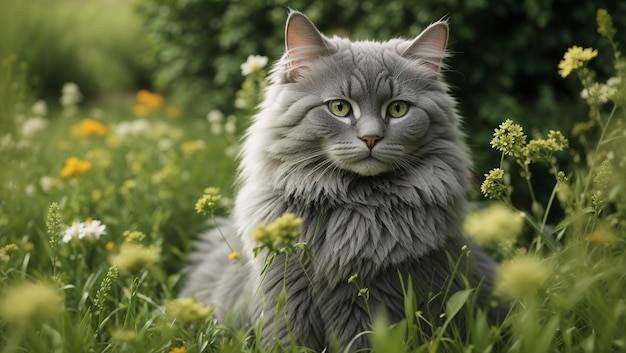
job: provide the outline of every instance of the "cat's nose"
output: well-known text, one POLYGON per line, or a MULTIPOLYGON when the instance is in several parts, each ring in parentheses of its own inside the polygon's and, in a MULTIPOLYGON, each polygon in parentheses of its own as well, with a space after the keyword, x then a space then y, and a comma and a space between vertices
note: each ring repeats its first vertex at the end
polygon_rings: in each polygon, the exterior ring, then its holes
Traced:
POLYGON ((371 149, 375 146, 375 145, 382 137, 380 136, 371 135, 369 136, 364 136, 359 138, 364 141, 370 150, 371 149))

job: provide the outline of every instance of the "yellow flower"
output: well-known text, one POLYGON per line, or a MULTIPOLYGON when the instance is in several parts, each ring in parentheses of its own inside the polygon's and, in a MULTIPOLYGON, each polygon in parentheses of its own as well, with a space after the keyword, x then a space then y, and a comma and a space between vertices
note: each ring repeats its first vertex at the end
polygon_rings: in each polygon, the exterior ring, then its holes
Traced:
POLYGON ((82 120, 77 124, 71 126, 70 131, 72 135, 80 137, 84 137, 92 135, 102 136, 106 136, 108 132, 108 128, 97 120, 87 118, 82 120))
POLYGON ((240 252, 234 251, 230 253, 228 257, 230 261, 231 260, 235 260, 238 259, 240 254, 238 253, 240 252))
POLYGON ((205 147, 205 142, 202 140, 195 140, 193 141, 188 141, 181 144, 180 148, 183 153, 185 157, 189 157, 195 153, 199 151, 202 151, 205 147))
POLYGON ((162 107, 164 103, 164 100, 162 96, 156 93, 151 92, 147 90, 139 90, 136 95, 136 99, 139 104, 143 105, 151 111, 152 110, 158 109, 162 107))
POLYGON ((547 279, 549 275, 549 269, 539 259, 528 256, 520 256, 504 262, 503 262, 496 271, 494 281, 494 293, 505 299, 513 299, 534 294, 544 283, 547 279))
POLYGON ((136 104, 133 108, 133 114, 136 116, 145 116, 149 114, 150 112, 150 110, 146 105, 142 104, 136 104))
POLYGON ((6 254, 8 255, 13 252, 18 250, 19 249, 17 245, 13 243, 10 243, 0 248, 0 253, 6 254))
POLYGON ((463 225, 463 232, 465 236, 471 237, 480 245, 484 245, 501 241, 509 241, 513 242, 522 233, 524 222, 524 218, 519 212, 515 212, 505 205, 501 203, 495 203, 483 209, 471 212, 467 216, 463 225))
POLYGON ((62 295, 58 293, 56 289, 47 285, 39 283, 24 283, 8 288, 4 293, 0 303, 0 317, 9 322, 16 324, 38 323, 38 322, 56 317, 62 313, 64 299, 62 295))
POLYGON ((598 53, 596 49, 588 48, 582 49, 584 48, 577 46, 572 46, 564 55, 563 60, 561 60, 558 66, 559 70, 559 75, 563 78, 567 77, 571 72, 583 66, 587 62, 596 57, 598 53))
POLYGON ((144 240, 146 236, 143 232, 137 231, 128 231, 128 230, 123 232, 124 242, 138 243, 144 240))
POLYGON ((481 186, 481 191, 485 197, 489 197, 491 199, 499 199, 505 196, 508 188, 504 181, 504 170, 500 168, 494 168, 489 173, 485 174, 484 173, 485 179, 481 186))
POLYGON ((210 315, 212 311, 209 305, 204 305, 201 303, 197 303, 193 297, 186 297, 184 298, 180 298, 165 301, 165 313, 174 318, 184 323, 189 323, 205 319, 210 315))
POLYGON ((185 346, 181 346, 179 347, 175 347, 171 349, 169 353, 186 353, 186 349, 185 346))
POLYGON ((112 241, 108 241, 105 245, 105 249, 108 251, 112 251, 115 247, 115 243, 112 241))
POLYGON ((109 255, 109 262, 112 266, 116 266, 121 272, 133 275, 137 273, 144 268, 149 266, 158 261, 162 250, 153 246, 149 247, 146 247, 139 244, 125 242, 120 245, 118 254, 109 255))
POLYGON ((75 157, 70 157, 66 159, 65 164, 60 173, 60 177, 67 178, 76 175, 84 174, 90 170, 91 170, 92 166, 90 162, 82 160, 80 158, 73 156, 75 157))
POLYGON ((195 208, 198 213, 205 214, 213 215, 217 206, 217 205, 221 198, 221 195, 219 195, 220 188, 210 187, 205 189, 202 197, 195 203, 195 208))
POLYGON ((303 222, 303 218, 298 218, 292 213, 285 213, 274 221, 266 226, 260 223, 251 235, 253 241, 258 242, 262 242, 269 240, 276 243, 291 242, 300 235, 299 228, 303 222))

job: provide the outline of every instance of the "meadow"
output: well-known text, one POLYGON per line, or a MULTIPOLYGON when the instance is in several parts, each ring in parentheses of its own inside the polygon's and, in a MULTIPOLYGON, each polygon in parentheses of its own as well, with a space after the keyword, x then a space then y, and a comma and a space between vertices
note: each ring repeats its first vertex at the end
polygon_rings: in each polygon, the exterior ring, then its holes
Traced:
MULTIPOLYGON (((212 308, 195 302, 194 298, 176 298, 184 266, 196 235, 212 223, 213 217, 227 214, 232 201, 238 142, 261 95, 267 68, 256 57, 242 67, 242 82, 231 115, 212 108, 199 118, 163 95, 146 89, 88 99, 80 86, 68 80, 54 97, 39 98, 34 92, 29 64, 16 55, 6 55, 0 63, 0 352, 275 352, 277 348, 260 346, 252 329, 236 329, 215 321, 212 308)), ((601 51, 572 45, 554 71, 564 79, 577 78, 589 119, 576 124, 572 131, 543 131, 541 126, 522 126, 506 117, 494 129, 492 142, 481 147, 502 153, 499 166, 477 173, 484 176, 476 188, 475 207, 466 219, 464 231, 502 263, 496 277, 496 293, 511 303, 511 312, 501 326, 490 326, 483 311, 474 311, 471 288, 450 295, 446 309, 437 316, 445 319, 443 326, 414 307, 415 292, 405 297, 406 319, 390 325, 381 318, 372 318, 371 338, 374 352, 626 352, 626 202, 623 177, 626 167, 626 62, 614 37, 616 31, 609 14, 601 10, 597 12, 598 41, 608 42, 613 51, 601 51), (594 59, 601 56, 614 61, 614 71, 610 78, 598 77, 593 69, 594 59), (464 309, 470 317, 466 334, 453 327, 452 318, 464 309), (425 335, 419 328, 431 325, 433 335, 425 335)), ((367 301, 367 288, 355 287, 355 297, 367 301)), ((307 349, 293 345, 285 350, 298 353, 307 349)), ((451 259, 451 272, 459 260, 451 259)))

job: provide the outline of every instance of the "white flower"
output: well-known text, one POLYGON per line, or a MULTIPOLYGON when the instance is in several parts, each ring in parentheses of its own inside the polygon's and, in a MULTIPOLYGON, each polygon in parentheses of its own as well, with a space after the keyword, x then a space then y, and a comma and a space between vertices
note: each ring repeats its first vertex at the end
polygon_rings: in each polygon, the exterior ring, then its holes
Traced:
POLYGON ((25 120, 21 127, 21 135, 25 138, 29 139, 39 132, 43 130, 47 127, 49 123, 46 119, 39 117, 33 117, 25 120))
POLYGON ((236 132, 236 118, 234 115, 230 115, 227 119, 225 124, 224 125, 224 130, 227 135, 234 135, 236 132))
POLYGON ((135 136, 147 136, 151 131, 151 126, 149 122, 145 119, 138 119, 131 122, 122 122, 118 124, 115 130, 115 134, 120 137, 135 136))
POLYGON ((43 191, 47 193, 48 192, 54 187, 58 185, 59 181, 56 179, 52 177, 48 176, 42 176, 40 180, 40 185, 43 191))
POLYGON ((594 83, 588 88, 583 89, 581 93, 581 97, 589 103, 597 103, 604 104, 611 100, 616 98, 616 94, 621 81, 621 77, 613 77, 607 80, 606 84, 594 83))
POLYGON ((27 184, 29 185, 26 185, 25 190, 24 189, 26 195, 29 196, 33 196, 35 194, 36 190, 36 189, 35 185, 31 184, 27 184))
POLYGON ((92 220, 84 223, 83 233, 81 238, 86 238, 90 240, 94 240, 99 238, 106 233, 106 225, 102 224, 100 220, 92 220))
POLYGON ((78 104, 82 99, 82 95, 77 84, 70 82, 64 84, 62 88, 62 95, 60 101, 61 105, 65 107, 74 106, 78 104))
POLYGON ((243 76, 249 75, 251 73, 256 72, 265 67, 268 61, 268 58, 264 56, 250 55, 247 59, 245 63, 241 64, 240 68, 243 76))
POLYGON ((85 225, 81 222, 74 222, 70 227, 66 228, 64 234, 62 238, 63 243, 68 243, 74 239, 79 239, 83 237, 85 225))
POLYGON ((47 106, 46 102, 42 100, 37 100, 31 108, 34 115, 42 117, 46 115, 47 115, 47 106))
POLYGON ((235 99, 234 106, 239 109, 245 109, 248 107, 248 103, 245 98, 239 97, 235 99))
POLYGON ((75 222, 69 227, 65 231, 62 240, 64 243, 68 243, 73 240, 80 239, 96 240, 102 235, 106 234, 106 225, 102 224, 100 220, 89 220, 86 222, 75 222))
POLYGON ((212 124, 215 123, 220 123, 224 120, 224 116, 222 112, 219 110, 215 109, 208 112, 207 117, 206 116, 208 122, 212 124))

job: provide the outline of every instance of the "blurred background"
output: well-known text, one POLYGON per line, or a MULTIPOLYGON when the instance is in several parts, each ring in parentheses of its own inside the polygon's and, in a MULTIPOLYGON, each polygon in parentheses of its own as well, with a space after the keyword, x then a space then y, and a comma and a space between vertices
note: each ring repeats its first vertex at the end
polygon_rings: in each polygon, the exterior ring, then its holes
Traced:
MULTIPOLYGON (((557 73, 557 65, 566 49, 573 45, 596 48, 609 54, 610 48, 596 33, 595 13, 600 6, 610 12, 618 29, 626 23, 626 1, 548 0, 450 0, 428 1, 388 0, 261 1, 255 0, 221 1, 217 0, 59 0, 52 2, 48 0, 4 1, 0 3, 0 59, 14 56, 28 64, 29 76, 36 96, 55 103, 64 82, 76 82, 81 88, 88 103, 149 88, 165 95, 192 116, 203 118, 209 110, 218 109, 227 114, 234 110, 235 95, 243 80, 239 66, 250 54, 264 55, 275 61, 282 53, 284 24, 289 7, 305 12, 323 33, 362 39, 384 40, 396 36, 412 38, 433 21, 443 18, 449 19, 451 29, 449 49, 453 53, 445 76, 460 104, 459 110, 464 117, 469 145, 478 152, 474 156, 479 177, 500 158, 487 149, 494 127, 509 117, 532 131, 558 129, 568 136, 574 123, 586 119, 586 109, 581 99, 579 83, 573 76, 563 80, 557 73)), ((600 55, 591 64, 602 80, 608 79, 613 70, 609 55, 600 55)), ((617 39, 625 44, 625 33, 620 31, 617 39)))

